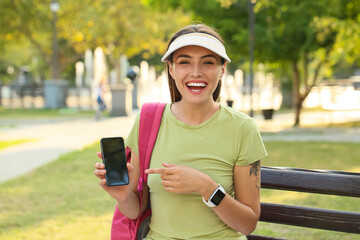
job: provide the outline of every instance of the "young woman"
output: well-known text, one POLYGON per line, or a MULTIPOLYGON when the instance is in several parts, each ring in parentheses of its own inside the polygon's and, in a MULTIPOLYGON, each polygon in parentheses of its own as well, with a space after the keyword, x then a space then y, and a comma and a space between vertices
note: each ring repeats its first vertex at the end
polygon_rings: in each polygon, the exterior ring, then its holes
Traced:
MULTIPOLYGON (((149 234, 146 239, 243 239, 255 229, 260 213, 260 159, 264 158, 267 154, 254 120, 245 114, 218 103, 222 77, 225 71, 226 62, 230 62, 221 38, 215 30, 203 24, 186 26, 176 33, 170 40, 167 51, 161 60, 167 64, 168 79, 172 103, 166 106, 155 146, 153 150, 150 167, 146 172, 148 176, 148 186, 145 185, 143 210, 145 210, 151 197, 152 215, 149 234)), ((138 152, 139 115, 125 143, 132 149, 132 161, 128 166, 131 182, 128 186, 110 187, 106 186, 104 164, 96 163, 95 175, 101 179, 100 184, 111 196, 117 200, 120 211, 129 218, 136 219, 140 210, 136 185, 140 174, 138 152)))

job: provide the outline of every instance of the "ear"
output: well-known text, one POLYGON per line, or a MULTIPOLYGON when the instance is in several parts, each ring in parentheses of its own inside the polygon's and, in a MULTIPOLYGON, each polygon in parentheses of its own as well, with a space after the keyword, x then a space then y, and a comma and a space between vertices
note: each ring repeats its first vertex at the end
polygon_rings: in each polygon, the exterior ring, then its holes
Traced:
POLYGON ((173 71, 174 71, 173 66, 173 64, 169 61, 167 62, 168 66, 168 69, 169 73, 173 79, 175 79, 173 71))
POLYGON ((222 65, 221 75, 220 76, 220 80, 222 78, 225 72, 226 66, 226 62, 222 65))

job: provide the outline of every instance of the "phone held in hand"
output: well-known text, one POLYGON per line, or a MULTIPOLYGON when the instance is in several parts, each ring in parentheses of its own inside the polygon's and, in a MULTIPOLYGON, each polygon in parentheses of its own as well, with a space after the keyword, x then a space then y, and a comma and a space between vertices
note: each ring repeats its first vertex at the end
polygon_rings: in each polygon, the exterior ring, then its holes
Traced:
POLYGON ((105 177, 107 181, 107 186, 115 186, 128 185, 129 181, 128 170, 126 165, 127 163, 125 151, 124 141, 122 137, 111 137, 107 138, 103 138, 100 140, 103 162, 104 163, 106 172, 105 177))

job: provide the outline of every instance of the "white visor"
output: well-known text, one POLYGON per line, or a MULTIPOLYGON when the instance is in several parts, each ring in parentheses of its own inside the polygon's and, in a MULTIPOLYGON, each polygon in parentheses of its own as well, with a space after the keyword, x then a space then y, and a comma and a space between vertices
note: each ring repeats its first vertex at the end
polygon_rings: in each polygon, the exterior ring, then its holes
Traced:
POLYGON ((216 38, 209 34, 203 33, 190 33, 181 36, 175 39, 170 45, 167 51, 160 61, 165 62, 167 62, 170 54, 183 47, 193 45, 200 46, 208 49, 225 59, 226 62, 231 62, 230 58, 227 56, 225 48, 223 44, 216 38))

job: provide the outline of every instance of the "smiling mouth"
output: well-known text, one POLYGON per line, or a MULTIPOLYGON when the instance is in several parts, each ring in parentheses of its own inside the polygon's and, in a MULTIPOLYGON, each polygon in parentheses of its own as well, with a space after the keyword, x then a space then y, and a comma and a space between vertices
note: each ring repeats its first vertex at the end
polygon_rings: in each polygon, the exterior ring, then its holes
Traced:
POLYGON ((191 82, 186 84, 189 89, 194 92, 198 92, 204 89, 207 85, 208 84, 203 83, 199 83, 191 82))

